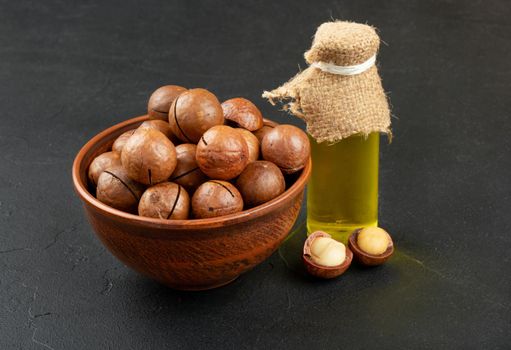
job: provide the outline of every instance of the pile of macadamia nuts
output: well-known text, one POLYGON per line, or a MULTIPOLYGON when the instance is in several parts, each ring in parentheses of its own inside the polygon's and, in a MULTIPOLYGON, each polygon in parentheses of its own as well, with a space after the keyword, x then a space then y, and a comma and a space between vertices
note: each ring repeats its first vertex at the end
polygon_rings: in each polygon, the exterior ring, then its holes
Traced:
POLYGON ((89 166, 88 176, 91 187, 95 189, 97 199, 113 208, 147 217, 175 220, 209 218, 231 214, 260 205, 277 197, 286 190, 286 177, 289 182, 309 162, 310 146, 307 135, 297 127, 290 125, 268 125, 264 123, 261 111, 250 101, 243 98, 233 98, 221 103, 213 93, 203 88, 188 89, 173 84, 158 88, 150 97, 148 103, 148 119, 136 129, 125 132, 116 139, 111 150, 96 157, 89 166))

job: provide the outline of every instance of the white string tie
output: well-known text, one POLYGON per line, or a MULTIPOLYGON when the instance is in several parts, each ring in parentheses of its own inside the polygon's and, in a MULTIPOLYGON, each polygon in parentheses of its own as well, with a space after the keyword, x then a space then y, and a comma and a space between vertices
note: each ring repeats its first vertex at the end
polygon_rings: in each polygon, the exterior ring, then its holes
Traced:
POLYGON ((362 63, 357 65, 347 66, 339 66, 332 63, 320 62, 313 62, 310 66, 317 68, 325 72, 333 74, 344 75, 350 76, 351 75, 356 75, 364 72, 370 68, 375 64, 376 58, 375 54, 366 61, 362 63))

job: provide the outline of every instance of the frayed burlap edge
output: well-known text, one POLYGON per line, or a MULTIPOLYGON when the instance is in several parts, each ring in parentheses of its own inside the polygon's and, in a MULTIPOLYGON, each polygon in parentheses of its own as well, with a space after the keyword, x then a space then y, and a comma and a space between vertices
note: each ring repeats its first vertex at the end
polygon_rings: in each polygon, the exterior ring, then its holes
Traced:
POLYGON ((316 68, 309 67, 278 88, 271 91, 264 91, 262 97, 267 99, 273 105, 281 102, 282 108, 291 114, 304 120, 307 125, 307 131, 319 143, 325 142, 334 143, 353 135, 358 134, 366 136, 374 132, 379 132, 387 134, 391 140, 392 136, 390 125, 390 113, 386 96, 383 90, 376 66, 357 76, 343 76, 326 73, 316 68))

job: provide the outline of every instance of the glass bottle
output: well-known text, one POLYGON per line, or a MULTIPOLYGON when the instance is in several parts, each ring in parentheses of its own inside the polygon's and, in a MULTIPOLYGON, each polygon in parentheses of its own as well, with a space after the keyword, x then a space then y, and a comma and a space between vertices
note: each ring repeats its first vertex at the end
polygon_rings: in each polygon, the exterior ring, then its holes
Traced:
POLYGON ((309 233, 319 230, 325 231, 337 239, 345 243, 349 234, 355 229, 365 226, 376 226, 378 222, 378 175, 379 153, 379 133, 373 132, 367 136, 353 135, 334 144, 318 143, 310 135, 313 168, 307 191, 307 227, 309 233))

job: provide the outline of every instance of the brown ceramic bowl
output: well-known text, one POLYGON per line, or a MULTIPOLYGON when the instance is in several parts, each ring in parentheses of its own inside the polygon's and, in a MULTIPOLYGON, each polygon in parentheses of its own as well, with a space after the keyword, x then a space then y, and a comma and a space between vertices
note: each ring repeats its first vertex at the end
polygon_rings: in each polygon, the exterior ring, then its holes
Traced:
POLYGON ((299 213, 303 197, 303 192, 311 170, 310 160, 294 184, 278 197, 257 207, 238 213, 216 218, 189 220, 167 220, 142 217, 117 210, 98 201, 89 191, 87 185, 87 169, 92 160, 98 155, 108 150, 117 136, 128 130, 135 128, 149 117, 141 116, 126 121, 111 127, 92 138, 79 152, 74 161, 72 173, 75 190, 83 202, 86 215, 98 237, 109 250, 126 265, 143 274, 176 289, 187 290, 205 290, 225 285, 267 258, 277 249, 289 232, 299 213))

